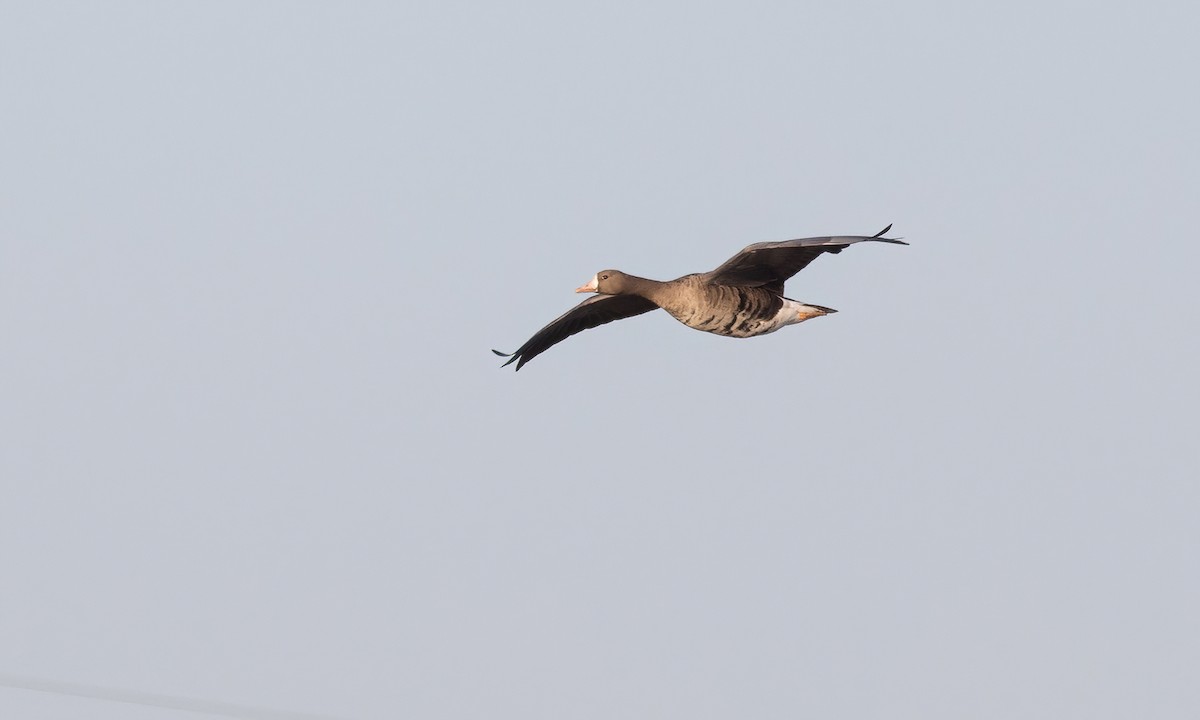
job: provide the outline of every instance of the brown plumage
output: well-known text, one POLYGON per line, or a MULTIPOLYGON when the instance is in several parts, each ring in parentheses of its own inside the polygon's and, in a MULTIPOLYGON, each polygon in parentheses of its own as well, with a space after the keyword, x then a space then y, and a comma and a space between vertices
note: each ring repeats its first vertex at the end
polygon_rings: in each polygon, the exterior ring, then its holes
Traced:
POLYGON ((517 370, 534 357, 574 334, 617 320, 635 316, 661 307, 688 327, 729 337, 750 337, 772 332, 782 327, 836 311, 825 307, 797 302, 783 296, 784 282, 823 253, 838 253, 849 245, 866 240, 907 245, 902 240, 881 237, 891 229, 891 224, 873 236, 831 236, 752 244, 711 272, 687 275, 667 282, 654 281, 613 270, 604 270, 575 292, 597 292, 596 296, 587 299, 540 330, 514 353, 492 352, 510 358, 504 365, 516 362, 517 370))

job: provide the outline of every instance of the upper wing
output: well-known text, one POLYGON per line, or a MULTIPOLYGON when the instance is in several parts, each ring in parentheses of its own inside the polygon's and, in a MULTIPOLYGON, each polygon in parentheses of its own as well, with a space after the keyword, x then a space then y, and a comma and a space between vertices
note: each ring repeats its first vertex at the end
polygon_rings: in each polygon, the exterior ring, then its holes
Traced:
POLYGON ((876 241, 900 244, 908 244, 901 240, 881 237, 892 228, 891 224, 873 236, 833 236, 806 238, 780 242, 764 242, 750 245, 716 269, 707 274, 708 281, 715 284, 748 287, 765 287, 782 295, 785 280, 801 270, 823 253, 837 253, 849 245, 864 241, 876 241))
POLYGON ((510 354, 492 350, 498 355, 511 357, 502 367, 517 361, 516 370, 520 370, 523 365, 534 357, 574 334, 617 320, 635 316, 655 309, 659 307, 649 300, 635 295, 596 295, 585 300, 540 330, 515 352, 510 354))

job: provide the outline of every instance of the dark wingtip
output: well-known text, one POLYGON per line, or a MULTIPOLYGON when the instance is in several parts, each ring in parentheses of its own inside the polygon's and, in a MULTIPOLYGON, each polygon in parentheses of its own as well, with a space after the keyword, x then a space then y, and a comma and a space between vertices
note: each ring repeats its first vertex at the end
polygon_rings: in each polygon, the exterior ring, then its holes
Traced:
POLYGON ((875 240, 897 244, 910 245, 899 238, 889 238, 881 237, 891 230, 893 225, 891 223, 871 238, 875 240))
POLYGON ((519 370, 522 364, 524 364, 524 359, 519 354, 511 353, 506 353, 493 349, 492 350, 493 353, 499 356, 509 358, 508 361, 501 365, 501 368, 506 367, 514 362, 518 362, 516 369, 519 370))
POLYGON ((521 355, 514 353, 504 353, 492 348, 492 352, 499 356, 510 358, 500 366, 501 368, 506 367, 514 362, 518 362, 516 370, 519 370, 522 364, 524 364, 524 360, 521 355))

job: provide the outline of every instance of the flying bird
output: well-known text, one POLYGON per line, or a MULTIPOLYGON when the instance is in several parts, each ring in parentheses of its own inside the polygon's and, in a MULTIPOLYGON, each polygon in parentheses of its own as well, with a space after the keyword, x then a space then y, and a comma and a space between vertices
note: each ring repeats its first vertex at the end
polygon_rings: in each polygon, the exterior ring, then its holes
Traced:
POLYGON ((830 308, 796 301, 783 296, 785 282, 823 253, 835 254, 855 243, 870 241, 908 245, 903 240, 883 237, 891 228, 890 224, 874 236, 830 236, 751 244, 711 272, 691 274, 666 282, 651 280, 611 269, 600 271, 587 283, 574 291, 596 293, 544 327, 513 353, 493 352, 509 359, 502 367, 516 362, 516 370, 554 345, 582 331, 661 308, 688 327, 728 337, 743 338, 767 334, 789 325, 836 312, 830 308))

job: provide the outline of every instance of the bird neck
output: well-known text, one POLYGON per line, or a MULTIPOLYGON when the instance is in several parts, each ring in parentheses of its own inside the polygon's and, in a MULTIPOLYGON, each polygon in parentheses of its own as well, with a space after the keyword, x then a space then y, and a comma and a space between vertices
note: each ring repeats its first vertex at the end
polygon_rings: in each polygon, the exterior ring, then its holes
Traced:
POLYGON ((666 283, 649 279, 631 275, 626 273, 624 287, 621 294, 633 295, 637 295, 653 301, 657 302, 666 283))

